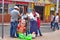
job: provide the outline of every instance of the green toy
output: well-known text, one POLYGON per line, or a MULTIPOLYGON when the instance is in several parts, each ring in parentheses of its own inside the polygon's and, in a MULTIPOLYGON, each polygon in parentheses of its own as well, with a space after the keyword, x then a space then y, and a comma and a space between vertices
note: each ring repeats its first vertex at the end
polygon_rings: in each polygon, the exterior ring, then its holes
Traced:
POLYGON ((19 33, 19 38, 21 39, 25 39, 25 35, 23 33, 19 33))
POLYGON ((30 34, 27 35, 29 36, 26 36, 25 40, 32 40, 32 35, 30 34))
POLYGON ((19 37, 17 37, 21 40, 32 40, 32 34, 28 34, 26 37, 23 33, 19 33, 19 37))

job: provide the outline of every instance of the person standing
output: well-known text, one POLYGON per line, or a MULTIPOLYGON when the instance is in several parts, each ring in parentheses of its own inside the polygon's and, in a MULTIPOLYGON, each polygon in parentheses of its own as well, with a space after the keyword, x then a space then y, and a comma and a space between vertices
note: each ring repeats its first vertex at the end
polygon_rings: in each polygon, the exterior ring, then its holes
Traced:
POLYGON ((30 23, 30 32, 32 35, 34 39, 36 36, 38 27, 37 26, 37 14, 36 16, 37 12, 36 13, 34 8, 30 14, 29 13, 30 23))
POLYGON ((11 15, 11 21, 10 25, 11 23, 10 32, 10 37, 17 37, 15 36, 17 29, 18 21, 18 17, 20 17, 19 8, 16 6, 14 6, 14 8, 11 12, 10 17, 11 15))
POLYGON ((29 17, 29 13, 27 11, 22 17, 22 19, 25 19, 26 25, 26 37, 29 33, 30 35, 30 23, 28 15, 29 17))
POLYGON ((51 29, 52 29, 54 25, 53 26, 54 20, 54 14, 51 14, 51 29))
POLYGON ((59 31, 59 24, 58 26, 59 20, 59 14, 57 13, 55 17, 55 21, 54 28, 55 30, 55 26, 59 31))
MULTIPOLYGON (((42 34, 40 30, 40 24, 41 22, 39 14, 37 14, 37 19, 38 31, 40 36, 42 36, 42 34)), ((36 35, 37 37, 37 34, 36 35)))

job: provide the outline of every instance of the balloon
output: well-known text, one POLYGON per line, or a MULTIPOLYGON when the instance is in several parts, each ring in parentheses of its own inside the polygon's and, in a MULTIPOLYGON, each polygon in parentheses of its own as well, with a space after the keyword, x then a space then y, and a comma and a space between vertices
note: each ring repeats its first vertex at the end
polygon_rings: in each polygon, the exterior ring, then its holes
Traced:
POLYGON ((24 39, 25 37, 25 35, 23 33, 19 33, 19 39, 24 39))
POLYGON ((32 40, 32 34, 28 34, 25 39, 26 40, 32 40))

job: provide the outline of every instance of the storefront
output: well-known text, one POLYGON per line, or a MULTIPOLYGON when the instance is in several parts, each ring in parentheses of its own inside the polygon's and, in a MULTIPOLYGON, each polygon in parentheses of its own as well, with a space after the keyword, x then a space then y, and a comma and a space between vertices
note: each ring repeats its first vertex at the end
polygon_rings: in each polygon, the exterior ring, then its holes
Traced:
POLYGON ((41 21, 45 20, 44 19, 44 13, 45 5, 46 4, 42 3, 38 2, 40 3, 35 3, 34 10, 35 8, 36 12, 38 12, 40 15, 41 21))
POLYGON ((51 21, 51 17, 50 19, 52 13, 55 14, 55 8, 56 10, 55 5, 56 4, 46 3, 42 3, 38 2, 40 3, 35 3, 35 6, 34 7, 37 13, 38 12, 39 13, 41 17, 39 18, 41 18, 41 22, 46 23, 50 22, 51 21))
POLYGON ((56 9, 55 4, 45 4, 45 9, 44 14, 45 12, 44 17, 45 21, 44 19, 45 22, 50 22, 51 20, 51 14, 55 14, 56 9))
MULTIPOLYGON (((25 0, 25 2, 18 0, 20 1, 15 1, 17 0, 13 1, 13 0, 7 1, 5 0, 4 3, 5 3, 4 6, 5 4, 4 8, 5 12, 4 10, 4 22, 10 22, 10 17, 9 12, 10 14, 10 8, 12 8, 16 5, 22 10, 19 12, 26 13, 28 10, 28 12, 32 12, 31 11, 34 7, 35 9, 41 16, 41 17, 42 22, 46 22, 44 23, 49 22, 50 22, 50 14, 53 13, 55 14, 55 4, 51 4, 51 3, 45 1, 45 3, 42 1, 41 3, 40 1, 36 3, 37 2, 34 2, 31 0, 31 2, 26 2, 25 0)), ((2 4, 2 0, 0 0, 0 5, 1 3, 0 8, 0 22, 2 22, 2 14, 1 16, 2 8, 1 10, 2 4)))
MULTIPOLYGON (((28 2, 24 2, 16 1, 9 1, 5 0, 4 3, 4 21, 5 23, 10 22, 10 8, 12 8, 16 5, 23 9, 23 13, 26 13, 27 11, 28 6, 28 2)), ((2 0, 0 0, 0 5, 1 3, 0 8, 0 24, 2 21, 2 0)))

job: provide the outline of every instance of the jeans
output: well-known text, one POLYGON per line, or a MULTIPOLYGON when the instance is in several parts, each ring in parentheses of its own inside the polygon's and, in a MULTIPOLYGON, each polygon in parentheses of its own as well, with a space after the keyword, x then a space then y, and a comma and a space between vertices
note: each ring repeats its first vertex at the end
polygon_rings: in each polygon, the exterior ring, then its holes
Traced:
POLYGON ((42 35, 39 27, 38 30, 38 31, 40 35, 42 35))
POLYGON ((30 34, 29 30, 26 30, 26 37, 29 33, 30 34))
POLYGON ((17 32, 17 28, 18 22, 16 20, 15 22, 11 22, 10 32, 10 36, 13 37, 14 37, 17 32))
POLYGON ((27 19, 26 22, 26 37, 29 33, 30 35, 30 25, 27 19))
POLYGON ((54 24, 54 28, 55 30, 55 26, 59 31, 59 26, 57 22, 54 24))
POLYGON ((41 37, 42 35, 40 29, 41 28, 38 28, 36 36, 37 36, 38 32, 41 37))
POLYGON ((52 20, 51 24, 51 28, 54 27, 54 22, 52 20))

